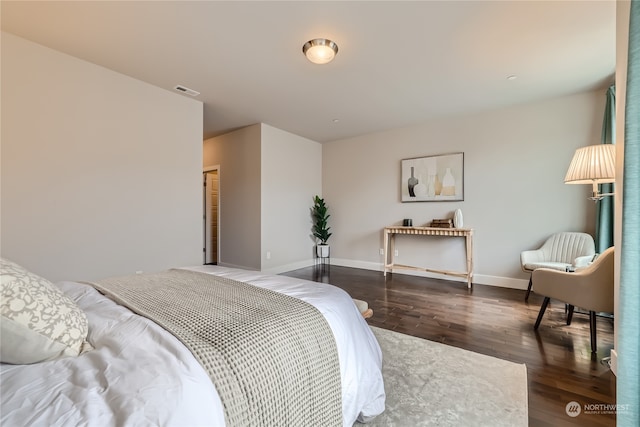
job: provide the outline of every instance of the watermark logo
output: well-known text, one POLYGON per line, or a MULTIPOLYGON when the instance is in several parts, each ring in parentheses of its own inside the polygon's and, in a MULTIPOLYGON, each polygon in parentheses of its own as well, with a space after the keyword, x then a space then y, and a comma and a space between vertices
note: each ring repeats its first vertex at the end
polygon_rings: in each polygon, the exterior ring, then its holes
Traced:
POLYGON ((606 415, 613 415, 622 413, 629 410, 629 404, 608 404, 592 403, 590 404, 585 404, 583 408, 585 414, 606 415))
POLYGON ((581 414, 588 415, 614 415, 629 411, 629 404, 615 404, 593 403, 588 403, 583 405, 575 401, 570 401, 565 407, 566 414, 570 417, 576 417, 581 414))
POLYGON ((579 403, 575 401, 572 401, 567 404, 565 408, 566 414, 570 417, 576 417, 581 414, 582 409, 580 403, 579 403))

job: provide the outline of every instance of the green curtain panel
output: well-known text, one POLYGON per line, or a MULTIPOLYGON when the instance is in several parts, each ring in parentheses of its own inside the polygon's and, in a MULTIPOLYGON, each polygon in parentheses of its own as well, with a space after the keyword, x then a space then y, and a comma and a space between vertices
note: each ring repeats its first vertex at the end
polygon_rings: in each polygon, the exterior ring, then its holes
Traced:
POLYGON ((619 304, 619 312, 615 320, 619 321, 618 334, 618 362, 617 401, 618 405, 617 418, 617 426, 640 426, 640 1, 632 1, 630 6, 629 43, 627 77, 625 121, 622 228, 619 304))
MULTIPOLYGON (((614 244, 614 201, 613 197, 605 197, 597 203, 596 208, 595 247, 597 253, 601 253, 614 244)), ((615 144, 616 137, 615 132, 616 117, 615 102, 615 86, 611 85, 607 91, 606 96, 606 102, 603 122, 601 143, 605 144, 615 144)), ((600 192, 605 194, 614 192, 614 184, 600 184, 600 192)))

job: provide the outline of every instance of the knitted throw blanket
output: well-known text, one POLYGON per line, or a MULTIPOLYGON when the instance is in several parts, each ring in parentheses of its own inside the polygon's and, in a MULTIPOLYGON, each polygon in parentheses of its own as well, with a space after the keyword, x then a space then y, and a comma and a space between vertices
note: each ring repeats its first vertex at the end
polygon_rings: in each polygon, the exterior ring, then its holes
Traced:
POLYGON ((313 306, 298 299, 272 291, 218 276, 185 270, 170 270, 155 274, 143 274, 105 279, 91 284, 101 292, 135 312, 152 320, 180 339, 207 371, 222 399, 227 426, 342 426, 341 384, 339 362, 333 333, 321 313, 313 306))

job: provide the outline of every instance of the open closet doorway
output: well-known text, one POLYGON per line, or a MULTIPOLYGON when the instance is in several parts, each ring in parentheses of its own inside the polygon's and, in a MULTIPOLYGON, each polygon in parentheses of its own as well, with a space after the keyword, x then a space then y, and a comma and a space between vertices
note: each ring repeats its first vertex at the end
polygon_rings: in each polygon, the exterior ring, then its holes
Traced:
POLYGON ((204 192, 204 251, 204 264, 218 264, 219 208, 219 167, 213 167, 205 168, 203 172, 204 192))

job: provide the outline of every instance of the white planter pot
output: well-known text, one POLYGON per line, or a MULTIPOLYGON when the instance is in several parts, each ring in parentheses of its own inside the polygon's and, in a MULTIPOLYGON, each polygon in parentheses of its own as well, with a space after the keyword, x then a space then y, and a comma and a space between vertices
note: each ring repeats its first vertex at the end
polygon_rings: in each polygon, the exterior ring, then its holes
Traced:
POLYGON ((330 254, 330 246, 325 244, 318 244, 316 247, 316 253, 318 258, 328 258, 330 254))

